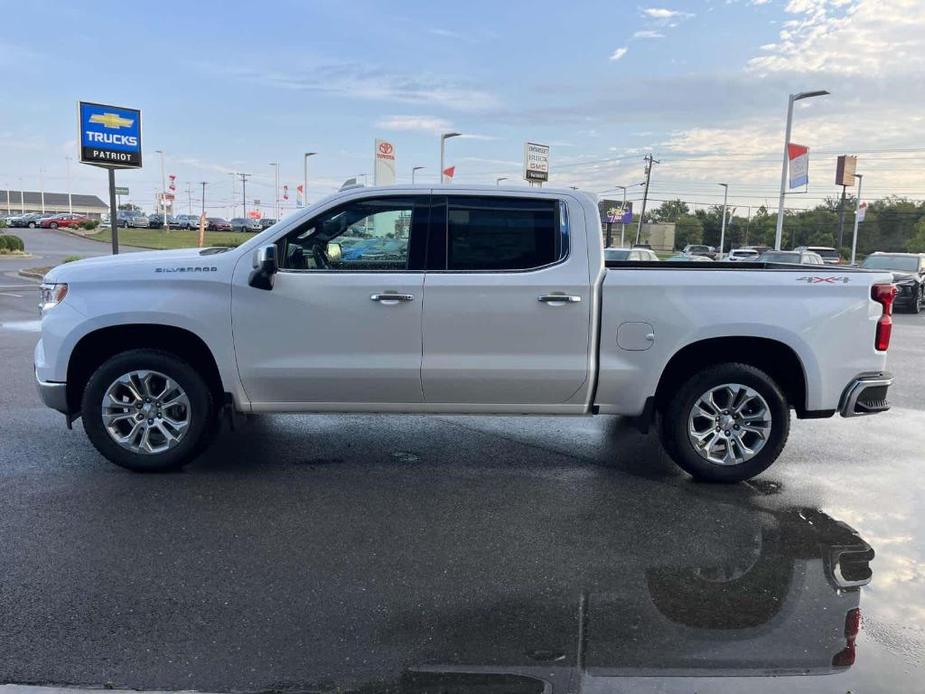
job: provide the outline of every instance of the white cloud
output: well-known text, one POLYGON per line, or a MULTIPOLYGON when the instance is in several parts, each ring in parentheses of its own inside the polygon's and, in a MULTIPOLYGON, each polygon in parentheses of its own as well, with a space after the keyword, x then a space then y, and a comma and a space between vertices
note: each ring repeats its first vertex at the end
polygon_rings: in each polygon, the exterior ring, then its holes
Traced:
POLYGON ((628 51, 628 47, 621 47, 614 50, 614 52, 610 55, 609 60, 612 61, 618 61, 624 57, 628 51))
POLYGON ((632 38, 637 39, 657 39, 664 38, 665 34, 655 30, 639 30, 633 34, 632 38))
POLYGON ((377 128, 396 131, 408 131, 443 132, 451 130, 453 127, 451 122, 445 119, 433 116, 421 115, 392 115, 379 120, 376 124, 377 128))
POLYGON ((682 18, 687 18, 695 16, 691 13, 663 8, 646 8, 641 11, 643 15, 649 18, 662 20, 666 20, 682 18))
POLYGON ((888 3, 881 0, 790 0, 785 11, 797 17, 784 23, 777 42, 761 46, 765 54, 748 60, 748 69, 761 74, 778 73, 830 73, 841 78, 847 75, 874 77, 892 74, 921 72, 925 67, 925 4, 918 0, 893 0, 888 3))

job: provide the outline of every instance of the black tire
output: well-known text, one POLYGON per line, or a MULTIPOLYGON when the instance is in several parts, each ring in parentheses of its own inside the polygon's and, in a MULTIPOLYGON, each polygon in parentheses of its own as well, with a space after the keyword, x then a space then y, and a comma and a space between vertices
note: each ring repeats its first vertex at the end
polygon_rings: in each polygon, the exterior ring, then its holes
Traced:
POLYGON ((918 314, 921 312, 923 299, 923 293, 925 290, 921 287, 917 288, 917 293, 916 297, 913 301, 910 309, 913 314, 918 314))
POLYGON ((36 223, 34 222, 29 222, 28 224, 28 228, 33 229, 36 227, 36 223))
POLYGON ((732 362, 708 367, 692 376, 682 384, 662 412, 661 435, 665 450, 678 466, 700 481, 732 483, 750 479, 767 469, 779 456, 789 435, 790 419, 789 407, 785 397, 773 379, 764 372, 750 365, 732 362), (771 421, 771 429, 763 448, 753 457, 738 464, 723 465, 709 461, 696 450, 690 441, 688 433, 688 416, 700 396, 713 388, 728 383, 740 384, 756 390, 767 403, 771 421))
POLYGON ((50 224, 50 228, 55 229, 59 228, 58 227, 58 224, 53 222, 50 224))
POLYGON ((105 361, 91 376, 83 393, 81 414, 85 431, 92 444, 106 458, 117 465, 138 472, 165 472, 181 468, 203 451, 211 442, 217 429, 218 421, 213 396, 206 382, 193 367, 174 354, 153 349, 135 349, 118 354, 105 361), (116 443, 105 428, 102 419, 102 400, 109 386, 122 375, 135 370, 151 370, 159 372, 176 381, 189 398, 189 428, 177 445, 163 452, 146 454, 132 452, 116 443))

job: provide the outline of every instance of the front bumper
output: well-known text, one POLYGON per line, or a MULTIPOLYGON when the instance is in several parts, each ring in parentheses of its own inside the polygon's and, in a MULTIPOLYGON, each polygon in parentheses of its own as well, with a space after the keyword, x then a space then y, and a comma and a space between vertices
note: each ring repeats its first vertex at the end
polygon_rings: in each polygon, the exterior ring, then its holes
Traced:
POLYGON ((893 383, 893 378, 891 374, 883 372, 861 374, 848 384, 842 395, 839 406, 839 412, 844 417, 853 417, 874 414, 888 410, 890 406, 887 400, 887 390, 893 383))
POLYGON ((42 400, 46 406, 64 414, 69 416, 69 411, 67 401, 67 383, 47 382, 41 381, 36 374, 36 381, 37 389, 42 400))

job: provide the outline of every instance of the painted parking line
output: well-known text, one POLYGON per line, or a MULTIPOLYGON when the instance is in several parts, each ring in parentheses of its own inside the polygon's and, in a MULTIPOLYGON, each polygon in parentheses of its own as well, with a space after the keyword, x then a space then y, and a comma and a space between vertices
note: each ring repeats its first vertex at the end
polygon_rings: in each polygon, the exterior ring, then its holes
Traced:
POLYGON ((13 321, 0 323, 0 330, 9 330, 19 332, 41 332, 41 319, 36 319, 34 320, 13 321))
POLYGON ((10 292, 0 292, 0 296, 6 296, 18 298, 23 298, 23 295, 10 292))

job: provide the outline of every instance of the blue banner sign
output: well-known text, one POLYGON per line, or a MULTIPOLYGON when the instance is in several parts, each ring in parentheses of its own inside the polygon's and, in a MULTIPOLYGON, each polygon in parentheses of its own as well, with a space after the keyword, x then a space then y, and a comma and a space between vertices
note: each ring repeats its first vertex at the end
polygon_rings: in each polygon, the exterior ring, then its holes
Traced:
POLYGON ((141 117, 140 110, 80 101, 79 105, 80 153, 80 162, 105 167, 122 168, 142 168, 141 117))

